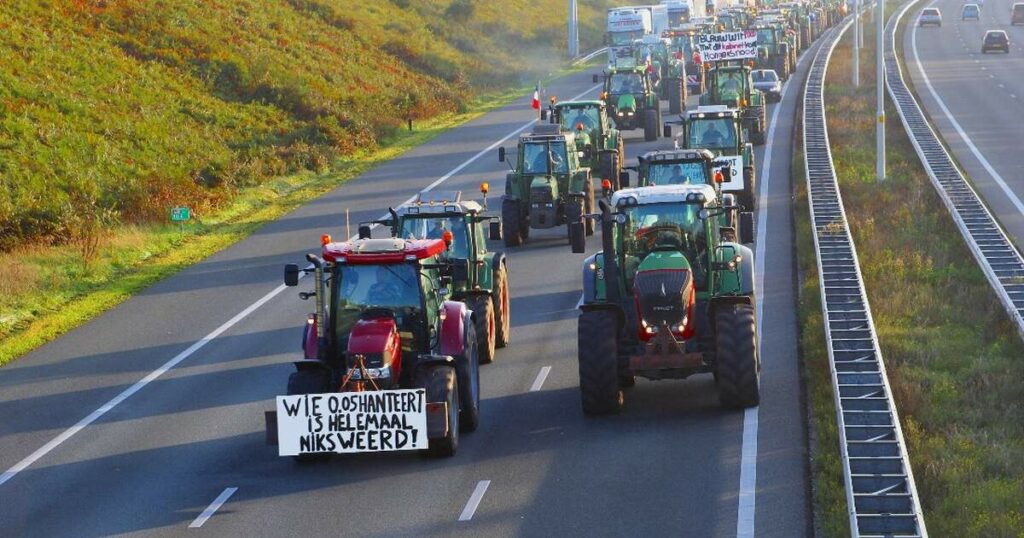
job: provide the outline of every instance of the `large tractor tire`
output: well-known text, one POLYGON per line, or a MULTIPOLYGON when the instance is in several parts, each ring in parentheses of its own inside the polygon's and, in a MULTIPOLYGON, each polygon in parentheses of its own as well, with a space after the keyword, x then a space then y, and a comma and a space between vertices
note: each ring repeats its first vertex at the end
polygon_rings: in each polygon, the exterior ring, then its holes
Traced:
POLYGON ((775 63, 774 69, 780 79, 784 81, 788 79, 789 76, 788 59, 786 56, 776 55, 774 65, 775 63))
POLYGON ((461 432, 473 432, 478 428, 480 419, 480 389, 478 348, 476 330, 467 330, 464 336, 464 356, 456 358, 458 383, 459 391, 457 395, 459 402, 459 426, 461 432))
POLYGON ((570 246, 574 246, 574 230, 577 229, 578 225, 582 225, 585 211, 586 197, 585 193, 583 197, 575 196, 565 203, 564 211, 566 221, 567 235, 570 246))
POLYGON ((489 364, 494 362, 496 345, 496 316, 493 302, 490 295, 476 295, 468 298, 467 305, 474 313, 475 333, 478 360, 480 364, 489 364))
POLYGON ((607 179, 611 182, 613 191, 620 189, 618 184, 619 180, 620 162, 618 151, 604 151, 599 156, 600 179, 607 179))
POLYGON ((757 350, 754 306, 749 304, 726 304, 718 307, 716 314, 716 363, 719 398, 722 405, 729 408, 747 408, 759 405, 759 380, 760 368, 757 350))
POLYGON ((502 263, 499 268, 493 272, 494 292, 494 303, 496 307, 495 344, 497 348, 505 348, 510 342, 511 331, 510 316, 510 294, 506 264, 502 263))
POLYGON ((506 198, 502 200, 501 215, 504 239, 506 247, 512 247, 521 246, 526 238, 527 234, 524 229, 528 230, 528 225, 522 217, 521 201, 506 198))
POLYGON ((657 140, 660 128, 660 122, 658 118, 658 111, 654 109, 645 109, 643 118, 644 138, 648 142, 657 140))
MULTIPOLYGON (((595 195, 593 183, 588 179, 585 189, 584 206, 584 214, 587 215, 595 213, 595 195)), ((584 223, 585 235, 590 236, 594 235, 596 227, 595 220, 591 218, 584 217, 584 223)))
POLYGON ((459 413, 458 381, 455 369, 446 365, 433 365, 418 370, 416 386, 426 389, 426 402, 446 402, 448 409, 448 431, 445 437, 438 439, 431 439, 426 454, 431 457, 451 457, 457 452, 459 441, 459 413))
POLYGON ((669 79, 666 93, 669 105, 669 111, 673 114, 678 114, 685 111, 685 100, 686 96, 685 87, 685 81, 678 79, 669 79))
POLYGON ((578 352, 580 387, 583 412, 588 415, 603 415, 617 413, 623 408, 623 395, 620 385, 617 362, 617 320, 614 312, 603 310, 581 312, 578 322, 578 352))
POLYGON ((756 174, 753 166, 746 166, 743 170, 744 190, 736 195, 741 206, 747 211, 754 211, 757 200, 757 195, 756 174))
MULTIPOLYGON (((289 377, 287 387, 287 395, 295 395, 316 394, 330 392, 330 371, 324 368, 306 368, 292 373, 289 377)), ((331 459, 332 453, 314 453, 293 456, 293 460, 300 464, 317 463, 331 459)))

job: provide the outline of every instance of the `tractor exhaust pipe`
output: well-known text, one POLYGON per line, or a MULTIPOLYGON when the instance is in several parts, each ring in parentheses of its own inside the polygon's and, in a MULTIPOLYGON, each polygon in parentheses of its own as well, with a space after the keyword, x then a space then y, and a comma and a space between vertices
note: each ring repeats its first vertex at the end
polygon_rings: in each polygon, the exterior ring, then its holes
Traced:
MULTIPOLYGON (((605 283, 619 283, 619 270, 615 254, 614 235, 614 227, 616 223, 610 204, 603 199, 598 202, 601 213, 602 248, 604 255, 604 269, 606 274, 605 283)), ((609 302, 616 304, 620 303, 619 289, 617 285, 607 285, 606 292, 609 302)))
POLYGON ((314 266, 314 276, 316 281, 315 308, 317 315, 317 321, 316 325, 317 331, 318 353, 318 359, 325 360, 325 356, 327 348, 326 329, 325 325, 327 321, 326 310, 324 300, 326 293, 323 275, 323 267, 324 263, 322 259, 314 254, 307 254, 306 259, 314 266))

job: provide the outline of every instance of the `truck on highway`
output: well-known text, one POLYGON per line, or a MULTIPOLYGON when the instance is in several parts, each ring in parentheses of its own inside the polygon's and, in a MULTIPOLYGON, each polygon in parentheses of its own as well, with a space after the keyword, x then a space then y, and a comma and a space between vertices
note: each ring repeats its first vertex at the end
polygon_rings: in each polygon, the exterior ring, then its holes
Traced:
POLYGON ((620 58, 632 60, 634 55, 633 48, 634 41, 652 33, 653 29, 650 9, 636 7, 609 8, 607 16, 607 30, 605 42, 608 47, 608 66, 616 66, 620 58))
POLYGON ((662 4, 666 6, 669 27, 675 27, 688 22, 693 18, 700 18, 705 16, 706 12, 706 3, 702 0, 663 0, 662 4))

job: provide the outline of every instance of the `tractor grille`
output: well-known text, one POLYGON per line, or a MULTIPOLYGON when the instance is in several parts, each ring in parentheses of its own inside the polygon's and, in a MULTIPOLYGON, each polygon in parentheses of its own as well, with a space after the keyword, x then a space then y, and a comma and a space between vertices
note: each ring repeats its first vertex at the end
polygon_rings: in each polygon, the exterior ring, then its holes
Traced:
POLYGON ((655 270, 638 272, 634 280, 634 290, 642 318, 649 324, 657 326, 665 323, 672 325, 680 323, 686 315, 688 305, 686 303, 691 294, 692 282, 691 271, 683 269, 676 270, 655 270))

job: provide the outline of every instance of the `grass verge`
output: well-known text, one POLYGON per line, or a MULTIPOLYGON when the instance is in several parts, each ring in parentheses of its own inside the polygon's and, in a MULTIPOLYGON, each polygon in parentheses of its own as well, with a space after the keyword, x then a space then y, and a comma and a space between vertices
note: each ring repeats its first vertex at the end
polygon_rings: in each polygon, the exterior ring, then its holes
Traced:
MULTIPOLYGON (((183 234, 178 226, 166 225, 122 226, 103 231, 93 255, 87 260, 80 256, 80 245, 57 247, 26 247, 0 255, 0 266, 5 268, 0 286, 0 366, 9 362, 84 323, 150 285, 246 237, 256 229, 376 166, 430 140, 441 133, 507 104, 528 91, 525 86, 476 98, 466 113, 448 114, 416 124, 416 131, 400 133, 386 146, 340 159, 328 174, 304 173, 281 178, 244 190, 225 207, 187 225, 183 234)), ((548 77, 547 81, 585 69, 587 64, 562 68, 548 77)))
MULTIPOLYGON (((879 183, 874 180, 874 50, 862 50, 859 89, 849 86, 851 49, 849 37, 838 46, 832 59, 825 89, 826 110, 833 156, 879 339, 905 435, 929 532, 935 536, 1024 536, 1024 390, 1018 380, 1024 375, 1023 346, 922 168, 900 124, 890 121, 887 131, 887 181, 879 183)), ((800 307, 801 337, 815 437, 812 448, 815 514, 823 536, 848 535, 831 383, 824 344, 817 280, 801 161, 794 169, 796 174, 798 253, 802 276, 800 307)), ((873 42, 873 28, 866 26, 865 42, 873 42)), ((898 117, 890 107, 886 117, 898 117)))

